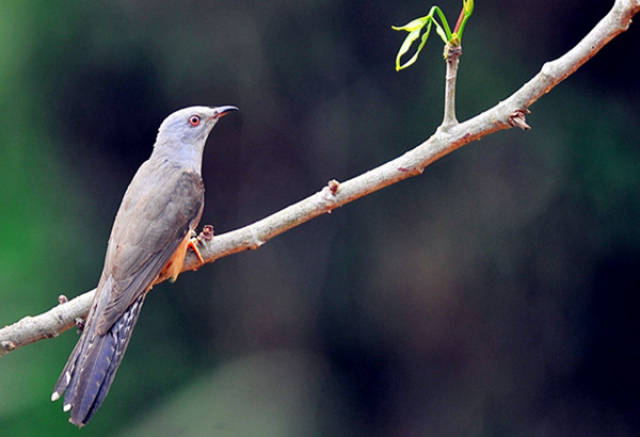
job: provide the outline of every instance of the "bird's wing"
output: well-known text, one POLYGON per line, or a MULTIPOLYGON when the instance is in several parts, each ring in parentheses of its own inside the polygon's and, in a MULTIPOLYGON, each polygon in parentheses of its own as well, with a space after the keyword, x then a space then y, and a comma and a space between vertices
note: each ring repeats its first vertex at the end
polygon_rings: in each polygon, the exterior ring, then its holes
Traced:
POLYGON ((193 171, 175 168, 165 168, 163 172, 150 165, 142 167, 132 182, 124 197, 114 223, 105 261, 103 278, 113 277, 112 288, 107 291, 110 295, 104 308, 97 316, 97 331, 99 335, 104 335, 114 323, 140 295, 149 289, 155 279, 174 254, 179 245, 187 235, 199 222, 204 202, 204 188, 200 175, 193 171))

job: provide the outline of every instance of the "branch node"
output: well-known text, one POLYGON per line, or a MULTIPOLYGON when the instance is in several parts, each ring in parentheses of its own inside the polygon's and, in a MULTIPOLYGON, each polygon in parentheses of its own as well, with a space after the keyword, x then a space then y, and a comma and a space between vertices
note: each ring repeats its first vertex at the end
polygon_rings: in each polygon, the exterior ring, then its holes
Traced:
POLYGON ((257 230, 253 229, 251 231, 251 240, 249 245, 249 249, 253 250, 257 250, 259 248, 264 244, 265 244, 265 241, 259 238, 258 235, 257 230))
POLYGON ((508 120, 509 124, 513 127, 517 127, 523 130, 530 130, 531 126, 527 124, 526 119, 526 114, 530 114, 531 112, 530 110, 525 108, 526 109, 519 109, 511 113, 508 120))
POLYGON ((340 187, 340 183, 337 180, 333 179, 328 182, 328 186, 331 193, 331 194, 335 196, 337 193, 340 187))
POLYGON ((203 241, 209 241, 213 239, 214 233, 214 227, 211 225, 204 225, 201 232, 198 234, 197 239, 200 244, 203 241))
POLYGON ((1 342, 0 341, 0 345, 4 350, 8 351, 12 351, 17 348, 16 347, 15 343, 9 340, 5 340, 1 342))
POLYGON ((462 54, 462 49, 461 45, 456 45, 448 43, 447 43, 444 48, 444 55, 447 60, 447 62, 454 62, 458 60, 458 59, 462 54))
POLYGON ((549 77, 553 77, 553 61, 548 61, 543 64, 541 71, 542 75, 549 77))

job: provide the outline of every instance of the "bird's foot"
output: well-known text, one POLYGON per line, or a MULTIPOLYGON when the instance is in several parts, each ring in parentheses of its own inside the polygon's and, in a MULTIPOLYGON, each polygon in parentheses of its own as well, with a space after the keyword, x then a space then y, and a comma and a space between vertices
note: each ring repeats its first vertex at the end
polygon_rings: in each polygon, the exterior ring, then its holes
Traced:
POLYGON ((192 249, 194 253, 198 259, 201 265, 206 263, 197 246, 200 245, 205 241, 210 241, 213 237, 214 233, 214 229, 212 225, 205 225, 200 233, 196 237, 196 233, 193 229, 191 232, 191 238, 188 242, 187 247, 192 249))
POLYGON ((84 330, 85 326, 85 319, 81 318, 77 317, 79 318, 75 318, 74 322, 79 334, 84 330))
POLYGON ((205 263, 205 261, 200 252, 197 246, 200 241, 198 238, 191 238, 187 244, 187 248, 190 248, 198 259, 201 265, 205 263))

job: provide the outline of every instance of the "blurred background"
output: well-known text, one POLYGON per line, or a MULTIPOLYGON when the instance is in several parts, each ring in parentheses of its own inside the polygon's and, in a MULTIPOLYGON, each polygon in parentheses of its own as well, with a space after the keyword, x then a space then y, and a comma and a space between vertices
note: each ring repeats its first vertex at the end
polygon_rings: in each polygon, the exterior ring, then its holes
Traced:
MULTIPOLYGON (((153 289, 108 398, 83 435, 260 436, 495 436, 638 435, 640 429, 638 317, 640 256, 640 66, 638 62, 640 23, 635 23, 592 60, 532 107, 530 133, 515 129, 488 136, 432 164, 421 176, 395 185, 287 232, 254 252, 230 256, 153 289)), ((253 222, 321 189, 331 179, 346 180, 397 156, 428 138, 442 119, 443 73, 442 46, 434 36, 414 67, 396 74, 393 59, 405 35, 389 28, 425 14, 431 4, 420 1, 146 1, 51 2, 9 0, 0 5, 0 326, 53 307, 60 293, 72 297, 97 285, 111 224, 124 191, 139 164, 148 157, 160 122, 173 110, 195 104, 234 104, 241 108, 215 127, 205 152, 203 173, 207 194, 203 221, 222 233, 253 222)), ((614 2, 479 0, 465 34, 458 90, 458 119, 465 120, 503 100, 540 70, 541 65, 573 47, 614 2)), ((52 340, 41 341, 0 358, 0 427, 3 435, 79 435, 49 393, 78 336, 73 329, 52 340)), ((442 0, 439 4, 454 23, 462 1, 442 0)))

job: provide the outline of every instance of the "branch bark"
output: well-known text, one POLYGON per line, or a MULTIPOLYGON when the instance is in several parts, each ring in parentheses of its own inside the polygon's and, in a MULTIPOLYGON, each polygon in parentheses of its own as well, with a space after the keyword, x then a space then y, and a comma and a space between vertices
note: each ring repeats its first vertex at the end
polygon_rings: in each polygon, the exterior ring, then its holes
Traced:
POLYGON ((460 45, 453 45, 446 43, 444 50, 444 54, 446 62, 445 90, 444 107, 444 117, 439 129, 446 130, 459 123, 456 116, 455 97, 456 99, 456 85, 457 75, 462 49, 460 45))
MULTIPOLYGON (((558 59, 545 63, 536 75, 508 98, 482 113, 462 123, 455 123, 438 130, 426 141, 391 161, 342 183, 332 180, 320 191, 257 222, 211 239, 199 238, 200 251, 207 264, 219 258, 250 249, 256 249, 269 240, 286 231, 318 216, 397 182, 422 173, 425 167, 440 158, 465 145, 486 135, 515 126, 526 127, 524 116, 532 104, 575 71, 592 57, 606 44, 629 27, 632 17, 640 11, 640 0, 616 0, 614 6, 600 22, 574 47, 558 59)), ((0 356, 27 344, 46 338, 54 337, 73 326, 76 319, 84 316, 88 309, 95 290, 91 290, 42 314, 33 317, 28 316, 13 324, 0 329, 0 356)), ((195 270, 201 265, 198 259, 189 251, 182 271, 195 270)))

